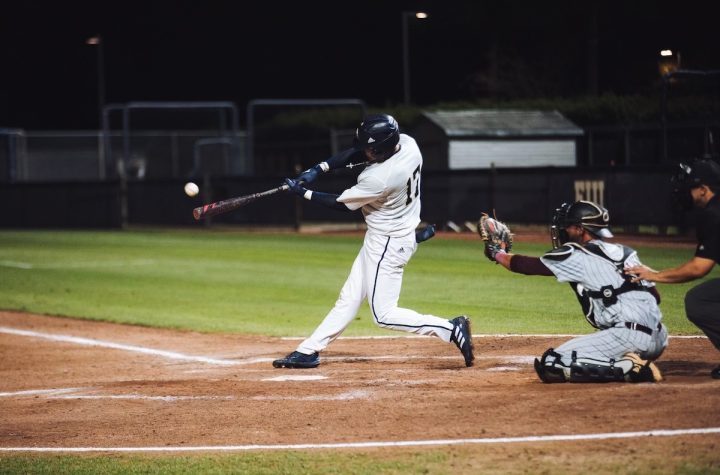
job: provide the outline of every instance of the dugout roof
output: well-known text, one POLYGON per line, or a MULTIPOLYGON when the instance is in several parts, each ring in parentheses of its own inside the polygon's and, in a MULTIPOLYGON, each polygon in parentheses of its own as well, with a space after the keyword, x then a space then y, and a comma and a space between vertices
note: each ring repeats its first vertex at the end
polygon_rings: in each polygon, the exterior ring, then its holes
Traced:
POLYGON ((440 128, 450 138, 492 137, 497 138, 501 137, 548 136, 568 136, 575 137, 583 135, 583 130, 570 121, 557 111, 517 110, 475 109, 471 110, 423 112, 424 116, 440 128))

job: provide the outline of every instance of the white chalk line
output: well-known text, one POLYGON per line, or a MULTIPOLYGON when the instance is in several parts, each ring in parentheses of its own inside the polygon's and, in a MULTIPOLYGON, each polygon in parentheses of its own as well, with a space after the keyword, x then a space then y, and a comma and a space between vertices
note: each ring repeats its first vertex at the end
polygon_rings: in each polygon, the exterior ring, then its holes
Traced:
POLYGON ((87 388, 52 388, 50 389, 30 390, 26 390, 11 392, 0 392, 0 397, 23 397, 46 396, 60 394, 70 393, 80 391, 87 388))
POLYGON ((329 377, 322 375, 300 375, 288 374, 284 374, 276 377, 262 379, 262 381, 282 382, 289 381, 316 381, 326 379, 329 377))
POLYGON ((255 396, 248 398, 252 400, 269 401, 281 400, 304 401, 342 401, 360 399, 366 399, 370 397, 372 393, 370 391, 362 390, 353 390, 333 395, 313 395, 297 397, 299 396, 255 396))
POLYGON ((201 400, 236 400, 237 398, 233 396, 173 396, 169 395, 163 396, 153 396, 137 394, 107 395, 94 395, 70 394, 69 395, 47 396, 46 399, 90 400, 102 400, 106 399, 113 400, 143 400, 169 402, 201 400))
POLYGON ((488 438, 441 439, 431 440, 380 441, 366 442, 302 444, 259 444, 216 446, 158 446, 134 447, 0 447, 0 452, 197 452, 220 451, 289 450, 333 449, 357 449, 399 447, 437 446, 483 444, 509 444, 618 439, 628 439, 646 437, 671 437, 687 435, 699 435, 720 434, 720 427, 669 430, 661 429, 644 431, 626 432, 552 435, 488 438))
MULTIPOLYGON (((368 399, 372 392, 365 390, 354 390, 328 395, 312 395, 299 397, 295 396, 256 396, 241 398, 230 395, 214 395, 204 396, 182 395, 162 395, 154 396, 135 393, 125 394, 87 394, 87 390, 94 391, 98 390, 91 388, 51 388, 53 389, 30 390, 0 393, 0 397, 13 398, 35 398, 73 400, 138 400, 167 402, 235 400, 239 399, 264 401, 277 400, 324 401, 341 401, 357 399, 368 399)), ((327 376, 315 375, 289 375, 262 380, 266 381, 306 381, 327 379, 327 376)))
POLYGON ((150 400, 170 402, 192 400, 231 400, 238 399, 234 396, 189 396, 185 395, 175 396, 171 395, 157 396, 144 395, 135 393, 129 394, 83 394, 82 391, 96 391, 98 388, 55 388, 31 390, 24 390, 12 392, 4 392, 0 393, 0 397, 15 398, 34 398, 41 397, 47 399, 107 399, 150 400))
POLYGON ((120 350, 140 353, 163 357, 168 359, 228 366, 228 365, 249 364, 256 362, 256 360, 240 362, 242 361, 211 358, 200 356, 195 356, 174 352, 162 350, 158 350, 145 347, 115 343, 108 341, 57 334, 52 334, 16 329, 5 327, 0 327, 0 333, 10 334, 35 338, 39 338, 54 341, 89 346, 109 348, 120 350))

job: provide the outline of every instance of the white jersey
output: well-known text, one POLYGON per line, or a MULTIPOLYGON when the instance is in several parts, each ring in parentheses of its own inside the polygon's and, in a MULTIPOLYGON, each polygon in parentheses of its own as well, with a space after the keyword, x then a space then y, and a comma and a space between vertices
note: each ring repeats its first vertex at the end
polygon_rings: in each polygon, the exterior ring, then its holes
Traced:
POLYGON ((420 201, 420 179, 423 160, 421 153, 414 139, 404 134, 400 134, 399 143, 401 149, 385 161, 370 164, 358 177, 357 184, 343 192, 336 201, 344 203, 351 211, 361 208, 369 231, 392 237, 404 236, 414 231, 420 221, 421 206, 420 201))
MULTIPOLYGON (((541 257, 542 262, 552 271, 558 281, 572 283, 582 302, 583 298, 589 304, 589 308, 583 308, 590 323, 601 329, 614 327, 628 322, 641 324, 652 329, 657 328, 662 316, 654 296, 646 291, 631 291, 619 294, 615 303, 609 303, 600 295, 608 286, 615 290, 620 289, 626 281, 621 269, 641 264, 636 252, 622 245, 607 243, 601 240, 592 240, 586 246, 570 243, 547 253, 541 257), (595 294, 588 299, 588 291, 595 294)), ((655 285, 646 281, 641 281, 642 287, 650 287, 655 285)))

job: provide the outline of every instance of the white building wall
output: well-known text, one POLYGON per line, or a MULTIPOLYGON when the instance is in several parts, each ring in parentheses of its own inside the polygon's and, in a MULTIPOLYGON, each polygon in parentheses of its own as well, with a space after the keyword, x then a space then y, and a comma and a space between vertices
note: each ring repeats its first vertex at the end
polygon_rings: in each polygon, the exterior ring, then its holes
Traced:
POLYGON ((574 140, 510 141, 477 140, 473 141, 455 141, 451 140, 449 144, 449 169, 475 169, 490 168, 493 163, 495 167, 530 167, 553 166, 576 166, 576 146, 574 140))

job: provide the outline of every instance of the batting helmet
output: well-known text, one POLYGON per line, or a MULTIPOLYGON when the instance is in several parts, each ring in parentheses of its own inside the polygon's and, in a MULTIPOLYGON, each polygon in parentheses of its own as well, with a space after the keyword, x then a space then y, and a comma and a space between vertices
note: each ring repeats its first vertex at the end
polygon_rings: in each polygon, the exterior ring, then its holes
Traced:
POLYGON ((379 159, 385 159, 390 157, 394 153, 399 140, 399 127, 397 122, 392 116, 385 114, 374 114, 366 116, 356 131, 355 142, 355 147, 360 150, 369 150, 379 159))
POLYGON ((614 237, 608 227, 609 223, 609 214, 608 210, 591 201, 585 201, 581 200, 573 203, 564 203, 561 207, 556 209, 552 219, 551 232, 553 247, 557 248, 570 239, 565 228, 572 225, 576 225, 581 227, 596 237, 605 238, 610 238, 614 237))

